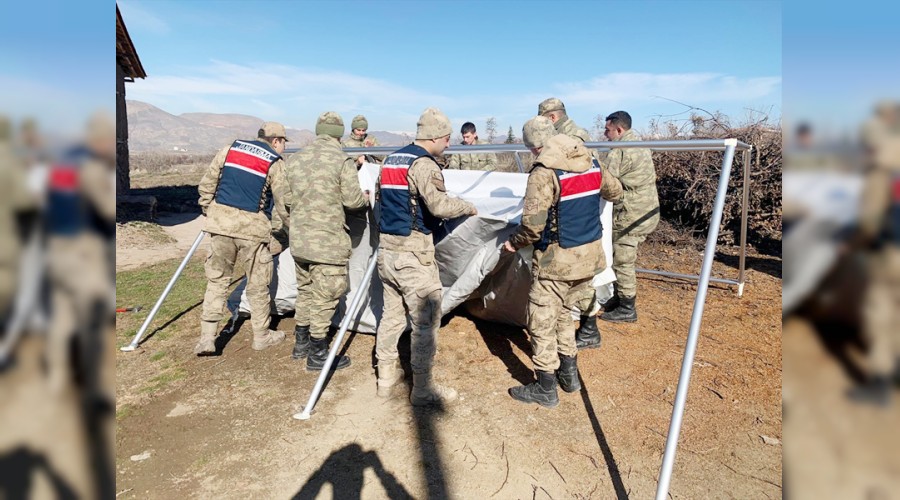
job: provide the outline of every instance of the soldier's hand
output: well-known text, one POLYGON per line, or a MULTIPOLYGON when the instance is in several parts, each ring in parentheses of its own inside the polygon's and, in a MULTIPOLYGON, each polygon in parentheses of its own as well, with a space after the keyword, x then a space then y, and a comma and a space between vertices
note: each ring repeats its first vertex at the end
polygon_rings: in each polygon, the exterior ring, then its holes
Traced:
POLYGON ((503 246, 502 249, 503 250, 510 253, 516 252, 515 248, 513 247, 511 243, 507 240, 508 241, 505 241, 503 246))
POLYGON ((479 213, 478 212, 477 208, 473 205, 470 209, 467 215, 474 216, 475 216, 479 213))
POLYGON ((356 160, 357 167, 358 166, 362 166, 365 160, 365 156, 364 155, 360 155, 356 160))
POLYGON ((268 248, 270 252, 273 256, 278 255, 282 253, 284 249, 284 245, 278 239, 271 235, 268 244, 268 248))

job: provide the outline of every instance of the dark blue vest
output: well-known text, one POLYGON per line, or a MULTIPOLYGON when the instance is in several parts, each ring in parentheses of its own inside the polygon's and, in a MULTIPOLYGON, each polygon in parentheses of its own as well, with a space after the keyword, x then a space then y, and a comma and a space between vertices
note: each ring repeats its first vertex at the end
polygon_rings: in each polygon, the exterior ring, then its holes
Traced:
POLYGON ((427 235, 439 227, 440 221, 429 212, 421 196, 411 197, 409 192, 408 177, 408 170, 415 160, 424 156, 434 159, 426 150, 414 144, 410 144, 388 156, 383 163, 380 170, 378 195, 380 206, 379 229, 381 233, 402 236, 409 236, 414 230, 427 235))
POLYGON ((592 168, 582 173, 576 173, 554 170, 560 186, 560 196, 549 209, 547 222, 540 239, 534 246, 537 250, 544 251, 551 243, 558 242, 561 248, 572 248, 599 240, 602 234, 600 219, 600 188, 602 184, 602 174, 598 162, 594 159, 592 168))
POLYGON ((271 166, 282 157, 263 141, 244 141, 238 140, 233 143, 228 152, 221 173, 215 199, 217 203, 250 212, 264 211, 270 218, 272 205, 271 192, 266 192, 266 180, 271 166))
POLYGON ((46 217, 48 233, 58 235, 74 235, 91 228, 93 223, 92 211, 84 199, 80 187, 80 170, 83 162, 90 158, 90 152, 82 147, 77 147, 66 152, 59 162, 51 166, 48 181, 48 192, 46 217))

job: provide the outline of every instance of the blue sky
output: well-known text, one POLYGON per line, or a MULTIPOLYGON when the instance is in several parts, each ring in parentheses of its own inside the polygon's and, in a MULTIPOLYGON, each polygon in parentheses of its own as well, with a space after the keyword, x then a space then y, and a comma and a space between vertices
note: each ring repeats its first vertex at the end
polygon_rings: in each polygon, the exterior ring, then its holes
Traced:
POLYGON ((494 115, 503 134, 511 124, 517 135, 545 97, 561 97, 574 120, 589 130, 596 115, 624 109, 631 113, 639 129, 655 116, 678 114, 687 108, 660 98, 665 97, 742 119, 750 108, 781 116, 782 58, 781 2, 556 2, 514 1, 277 2, 119 0, 119 6, 149 78, 127 85, 128 98, 148 102, 172 113, 195 112, 242 113, 279 121, 296 128, 312 128, 319 112, 337 110, 347 120, 358 112, 366 115, 373 130, 412 131, 419 113, 427 106, 437 106, 447 113, 457 130, 467 119, 482 128, 486 118, 494 115))

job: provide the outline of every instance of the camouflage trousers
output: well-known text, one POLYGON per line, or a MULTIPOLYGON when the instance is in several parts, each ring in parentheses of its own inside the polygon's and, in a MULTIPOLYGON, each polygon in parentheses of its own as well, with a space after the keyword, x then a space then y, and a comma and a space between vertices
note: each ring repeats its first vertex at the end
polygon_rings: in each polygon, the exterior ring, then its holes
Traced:
POLYGON ((632 235, 634 234, 620 235, 614 232, 613 237, 613 268, 617 281, 618 297, 635 297, 637 288, 635 266, 638 245, 646 239, 646 235, 632 235))
POLYGON ((411 364, 413 373, 428 373, 432 368, 441 316, 442 288, 433 252, 406 252, 381 249, 378 256, 378 270, 384 286, 384 307, 376 338, 376 356, 379 363, 398 359, 398 342, 407 325, 407 317, 412 325, 411 340, 411 364))
POLYGON ((338 265, 315 263, 295 260, 295 264, 297 280, 297 296, 295 306, 295 320, 297 325, 302 326, 309 325, 311 337, 318 339, 325 338, 331 325, 334 314, 340 298, 346 293, 349 287, 348 269, 346 265, 338 265))
POLYGON ((49 377, 53 386, 60 387, 70 374, 70 347, 75 336, 80 333, 81 352, 89 354, 83 363, 92 363, 92 356, 98 356, 102 351, 102 342, 109 311, 109 303, 112 285, 109 276, 110 264, 106 257, 104 244, 99 238, 85 234, 72 238, 52 238, 48 243, 48 274, 53 314, 48 325, 47 354, 49 377))
POLYGON ((570 311, 577 301, 586 295, 585 289, 590 289, 592 278, 570 281, 560 281, 535 278, 530 289, 528 308, 528 327, 532 348, 532 360, 536 370, 550 372, 557 370, 560 364, 559 355, 575 356, 577 352, 575 337, 575 328, 570 311))
POLYGON ((222 235, 210 234, 210 253, 205 264, 205 272, 207 279, 207 286, 203 302, 201 317, 201 321, 218 323, 226 315, 225 310, 228 289, 232 280, 235 264, 240 262, 247 275, 246 293, 251 309, 251 325, 254 333, 261 334, 268 332, 271 312, 271 299, 269 289, 273 271, 273 258, 266 244, 222 235))
POLYGON ((900 250, 888 250, 873 259, 870 275, 872 280, 867 291, 863 309, 863 333, 868 343, 867 370, 870 375, 888 376, 895 368, 895 364, 900 358, 900 250))

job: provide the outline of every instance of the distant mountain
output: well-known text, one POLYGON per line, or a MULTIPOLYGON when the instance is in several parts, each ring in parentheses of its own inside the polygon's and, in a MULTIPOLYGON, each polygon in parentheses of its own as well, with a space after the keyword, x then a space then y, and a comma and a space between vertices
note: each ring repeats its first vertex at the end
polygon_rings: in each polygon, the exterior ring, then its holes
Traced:
MULTIPOLYGON (((182 151, 192 153, 206 153, 215 152, 235 139, 256 137, 259 126, 264 120, 253 116, 240 114, 200 113, 186 113, 174 115, 150 104, 134 100, 127 100, 127 107, 130 150, 134 152, 155 152, 182 151)), ((414 137, 414 133, 407 134, 383 131, 370 131, 378 140, 380 144, 387 146, 401 146, 409 143, 414 137)), ((288 127, 286 130, 289 141, 288 147, 304 147, 315 139, 315 133, 309 130, 288 127)))

